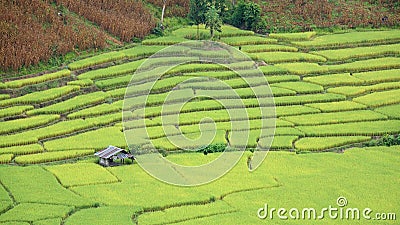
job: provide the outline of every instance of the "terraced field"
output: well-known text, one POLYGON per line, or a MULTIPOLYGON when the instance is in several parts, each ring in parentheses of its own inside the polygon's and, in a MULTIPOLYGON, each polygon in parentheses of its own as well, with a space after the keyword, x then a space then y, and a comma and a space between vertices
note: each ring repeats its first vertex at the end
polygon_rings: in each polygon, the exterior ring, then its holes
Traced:
MULTIPOLYGON (((399 209, 398 178, 389 184, 377 171, 385 172, 389 178, 399 172, 399 148, 383 148, 350 150, 343 155, 330 153, 301 155, 296 153, 323 151, 339 152, 350 147, 357 147, 377 136, 400 133, 400 30, 357 32, 319 36, 314 33, 294 34, 272 34, 268 37, 257 36, 250 32, 224 26, 220 40, 249 55, 269 82, 274 99, 274 105, 265 105, 261 107, 275 107, 276 119, 272 122, 277 126, 270 150, 286 152, 273 152, 259 170, 250 173, 242 169, 245 159, 221 180, 192 189, 185 189, 160 183, 145 173, 136 165, 105 169, 94 164, 93 153, 110 145, 127 148, 121 118, 131 118, 130 123, 124 123, 125 130, 138 135, 137 144, 143 147, 149 140, 158 148, 171 152, 182 150, 166 138, 183 132, 187 137, 196 138, 199 134, 199 122, 206 116, 216 121, 216 134, 212 144, 227 144, 226 131, 246 131, 241 127, 231 127, 229 113, 217 102, 200 96, 211 95, 226 99, 230 111, 238 107, 232 96, 205 81, 212 79, 222 80, 242 98, 248 114, 248 118, 237 118, 239 122, 249 120, 250 137, 246 144, 249 149, 268 143, 268 137, 258 135, 257 130, 274 128, 260 121, 260 106, 248 84, 235 73, 220 65, 198 62, 202 55, 183 46, 167 55, 173 54, 177 64, 183 60, 180 55, 192 55, 195 62, 178 66, 168 72, 156 83, 148 96, 144 95, 148 87, 147 82, 158 71, 151 71, 143 77, 131 77, 145 59, 168 45, 191 39, 197 30, 192 27, 176 30, 170 36, 146 40, 140 45, 127 49, 122 49, 73 62, 63 69, 16 80, 4 80, 0 85, 0 165, 0 194, 0 224, 88 224, 100 221, 104 224, 166 224, 175 223, 190 224, 229 223, 252 224, 263 222, 255 217, 256 210, 267 201, 278 204, 277 193, 287 198, 310 197, 317 187, 313 187, 306 193, 300 193, 297 186, 310 182, 326 181, 321 188, 328 188, 335 183, 331 176, 338 176, 341 181, 349 183, 325 196, 316 197, 316 206, 322 206, 326 197, 336 200, 338 194, 347 194, 355 204, 368 204, 362 196, 372 192, 361 187, 358 196, 350 187, 363 179, 362 170, 375 171, 370 179, 378 179, 380 184, 372 188, 385 187, 384 197, 391 202, 376 202, 377 211, 399 209), (123 99, 125 95, 139 103, 146 103, 146 109, 123 107, 123 99), (301 181, 289 183, 296 174, 281 172, 280 168, 290 171, 300 170, 301 181), (138 117, 145 121, 150 140, 141 136, 143 124, 135 122, 138 117), (173 105, 192 95, 192 100, 179 109, 173 105), (248 208, 240 205, 246 198, 258 204, 248 208), (163 129, 161 116, 162 104, 168 104, 165 113, 163 129), (306 175, 319 172, 326 174, 313 180, 306 175), (184 80, 202 76, 203 80, 182 84, 184 80), (341 170, 358 177, 353 180, 341 175, 341 170), (179 124, 167 121, 179 112, 179 124), (180 88, 173 96, 168 96, 172 88, 181 84, 180 88), (381 169, 379 158, 391 165, 381 169), (129 81, 135 88, 125 92, 129 81), (335 170, 327 172, 325 163, 335 170), (252 194, 259 195, 262 199, 255 200, 252 194), (373 165, 360 164, 363 160, 373 165), (358 164, 356 168, 346 163, 358 164)), ((198 164, 215 158, 216 154, 205 155, 192 153, 171 154, 167 157, 179 163, 198 164)), ((251 71, 255 64, 236 63, 229 66, 245 71, 251 71)), ((202 147, 183 143, 186 148, 195 149, 202 147)), ((214 58, 227 53, 214 51, 214 58)), ((229 142, 234 144, 240 141, 229 137, 229 142)), ((247 76, 251 81, 253 74, 249 72, 247 76)), ((161 58, 157 66, 164 66, 161 58)), ((379 199, 371 197, 370 201, 379 199)))

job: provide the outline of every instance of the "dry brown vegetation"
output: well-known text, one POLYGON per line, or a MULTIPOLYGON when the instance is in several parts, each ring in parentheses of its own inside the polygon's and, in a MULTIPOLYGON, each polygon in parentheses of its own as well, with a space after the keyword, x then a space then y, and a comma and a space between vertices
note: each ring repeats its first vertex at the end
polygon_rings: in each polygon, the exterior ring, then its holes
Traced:
POLYGON ((103 48, 107 46, 106 39, 113 39, 106 31, 114 35, 122 41, 131 41, 132 37, 142 38, 151 32, 151 29, 155 26, 155 22, 151 14, 143 5, 141 1, 109 0, 84 1, 66 0, 47 1, 37 0, 20 0, 16 1, 4 0, 0 0, 0 68, 4 70, 9 69, 15 70, 21 67, 33 65, 37 64, 41 61, 46 61, 53 57, 77 50, 81 50, 103 48), (83 21, 86 19, 96 24, 102 29, 83 21), (77 16, 68 12, 69 10, 83 17, 77 16))
POLYGON ((55 9, 45 2, 41 1, 20 0, 16 1, 0 0, 0 67, 16 69, 22 66, 27 66, 39 63, 41 61, 46 60, 55 55, 64 54, 76 48, 80 49, 84 49, 100 47, 105 47, 106 34, 103 32, 88 26, 74 18, 70 17, 59 16, 56 9, 55 9))

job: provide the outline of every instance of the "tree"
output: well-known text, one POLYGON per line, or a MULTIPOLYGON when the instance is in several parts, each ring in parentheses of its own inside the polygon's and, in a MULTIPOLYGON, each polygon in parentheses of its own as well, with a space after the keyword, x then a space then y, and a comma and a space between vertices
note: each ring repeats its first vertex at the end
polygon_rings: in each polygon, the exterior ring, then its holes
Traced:
POLYGON ((256 3, 252 2, 248 2, 245 6, 244 13, 243 17, 245 25, 247 29, 254 29, 258 21, 260 21, 261 17, 261 7, 256 3))
POLYGON ((231 20, 231 24, 237 27, 245 29, 249 29, 254 30, 257 28, 257 24, 262 20, 261 15, 261 8, 258 4, 253 2, 249 2, 239 1, 234 10, 231 20))
POLYGON ((211 40, 214 36, 214 31, 218 31, 221 32, 222 22, 222 21, 219 15, 218 11, 215 7, 215 5, 212 5, 207 11, 205 15, 205 27, 210 29, 211 40))
POLYGON ((227 18, 228 16, 228 11, 229 9, 227 0, 190 0, 189 5, 189 9, 188 18, 193 21, 194 24, 197 25, 197 38, 199 38, 199 24, 205 24, 206 20, 205 16, 211 6, 214 6, 219 16, 219 18, 227 18))
POLYGON ((201 23, 205 23, 205 14, 207 11, 207 0, 190 0, 189 11, 188 16, 197 26, 197 40, 199 37, 199 26, 201 23))

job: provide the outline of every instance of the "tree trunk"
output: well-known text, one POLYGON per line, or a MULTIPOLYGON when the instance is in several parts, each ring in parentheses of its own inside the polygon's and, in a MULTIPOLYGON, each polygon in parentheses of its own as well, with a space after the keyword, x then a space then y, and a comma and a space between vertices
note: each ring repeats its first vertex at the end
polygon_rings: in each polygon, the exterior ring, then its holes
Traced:
POLYGON ((161 27, 164 28, 163 22, 164 18, 165 11, 166 5, 166 0, 163 0, 163 4, 161 18, 161 27))
POLYGON ((197 40, 199 40, 199 24, 197 24, 197 40))

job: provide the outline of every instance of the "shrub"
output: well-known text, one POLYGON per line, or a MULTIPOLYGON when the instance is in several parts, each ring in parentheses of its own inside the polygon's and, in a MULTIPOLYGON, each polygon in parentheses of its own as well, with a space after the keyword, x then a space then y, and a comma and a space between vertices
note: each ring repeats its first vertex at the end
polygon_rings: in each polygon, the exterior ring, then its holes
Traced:
POLYGON ((215 143, 217 144, 212 144, 202 147, 199 148, 198 152, 203 152, 205 156, 206 155, 209 153, 222 152, 224 152, 226 148, 226 144, 224 143, 215 143))
POLYGON ((386 134, 381 137, 377 139, 373 139, 366 144, 366 146, 389 146, 387 147, 394 145, 400 145, 400 136, 399 134, 393 135, 386 134))

